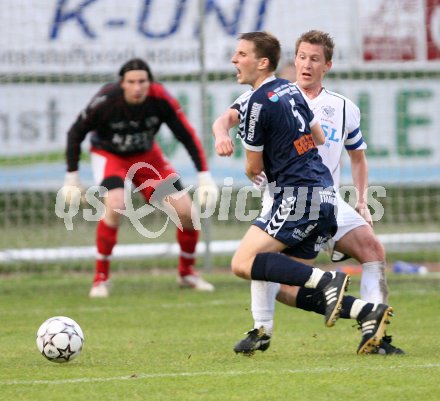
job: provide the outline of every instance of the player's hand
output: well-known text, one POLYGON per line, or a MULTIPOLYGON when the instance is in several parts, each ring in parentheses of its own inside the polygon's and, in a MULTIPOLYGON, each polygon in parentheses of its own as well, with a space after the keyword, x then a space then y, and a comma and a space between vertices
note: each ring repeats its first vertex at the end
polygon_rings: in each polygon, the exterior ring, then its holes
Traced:
POLYGON ((215 138, 215 149, 218 155, 221 156, 231 156, 233 153, 234 149, 234 145, 232 140, 227 133, 224 135, 216 135, 215 138))
POLYGON ((206 209, 213 210, 216 206, 219 190, 209 171, 198 172, 198 186, 197 190, 198 202, 201 207, 206 207, 206 209))
POLYGON ((80 182, 78 170, 73 172, 68 172, 66 173, 63 187, 61 189, 64 200, 66 204, 78 203, 84 199, 84 189, 80 182))
POLYGON ((358 202, 355 206, 355 210, 359 213, 370 226, 373 226, 373 223, 371 214, 367 204, 358 202))
POLYGON ((265 190, 268 183, 268 180, 266 175, 264 171, 262 171, 262 172, 254 177, 252 181, 254 187, 262 192, 265 190))

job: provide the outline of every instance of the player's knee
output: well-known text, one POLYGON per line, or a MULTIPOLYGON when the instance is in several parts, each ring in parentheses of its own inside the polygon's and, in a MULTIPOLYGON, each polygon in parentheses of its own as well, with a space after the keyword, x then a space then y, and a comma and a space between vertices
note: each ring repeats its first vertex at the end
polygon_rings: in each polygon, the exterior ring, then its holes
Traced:
POLYGON ((117 176, 111 176, 104 178, 101 183, 101 186, 105 188, 109 191, 120 188, 124 189, 124 181, 121 177, 117 176))
POLYGON ((356 254, 356 258, 359 262, 363 263, 374 260, 375 261, 385 261, 385 251, 383 245, 378 241, 373 241, 369 242, 362 242, 362 248, 357 250, 356 254))
POLYGON ((105 200, 105 204, 108 213, 113 213, 111 212, 118 213, 116 210, 125 210, 124 194, 124 190, 121 188, 117 188, 119 189, 114 189, 109 191, 107 196, 105 200))
POLYGON ((191 211, 191 207, 189 207, 179 212, 179 218, 184 228, 189 229, 194 228, 193 219, 193 217, 191 211))
POLYGON ((231 269, 233 273, 239 277, 244 278, 249 278, 249 273, 250 269, 247 262, 246 261, 241 255, 237 254, 235 254, 232 259, 231 262, 231 269))
POLYGON ((378 256, 378 260, 384 261, 385 260, 385 256, 386 252, 384 247, 382 243, 378 240, 376 240, 377 252, 378 256))
POLYGON ((376 236, 372 236, 368 238, 367 242, 367 246, 364 248, 368 249, 368 251, 369 257, 375 259, 373 260, 381 261, 385 260, 385 249, 383 245, 376 236))

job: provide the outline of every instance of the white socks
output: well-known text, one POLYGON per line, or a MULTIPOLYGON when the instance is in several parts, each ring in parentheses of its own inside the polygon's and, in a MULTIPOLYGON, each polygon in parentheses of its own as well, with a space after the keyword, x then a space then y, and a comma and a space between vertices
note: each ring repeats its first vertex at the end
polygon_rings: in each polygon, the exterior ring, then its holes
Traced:
POLYGON ((380 261, 366 262, 362 264, 362 273, 360 287, 360 298, 366 302, 377 303, 388 303, 388 288, 385 273, 385 263, 380 261))
POLYGON ((279 291, 280 287, 279 283, 251 280, 251 308, 254 321, 254 328, 259 328, 263 326, 267 335, 271 336, 273 331, 273 323, 275 308, 276 297, 279 291))
POLYGON ((350 318, 353 319, 357 319, 358 316, 361 311, 366 304, 367 306, 367 302, 359 299, 356 299, 353 303, 351 308, 350 311, 350 318))
POLYGON ((325 271, 322 270, 318 268, 313 268, 312 271, 312 273, 310 277, 306 283, 304 285, 305 288, 316 288, 318 284, 325 272, 325 271))

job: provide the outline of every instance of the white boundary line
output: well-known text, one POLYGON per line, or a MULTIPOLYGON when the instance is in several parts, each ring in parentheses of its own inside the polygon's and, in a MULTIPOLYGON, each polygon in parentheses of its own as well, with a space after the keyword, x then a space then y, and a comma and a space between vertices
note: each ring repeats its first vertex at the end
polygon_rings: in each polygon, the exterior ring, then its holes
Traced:
MULTIPOLYGON (((21 261, 42 262, 51 262, 69 260, 94 259, 96 256, 96 248, 93 246, 81 246, 77 247, 41 248, 6 249, 0 250, 0 263, 21 261)), ((170 243, 132 244, 117 244, 112 255, 113 259, 145 258, 172 257, 179 255, 180 249, 177 243, 170 243)), ((398 250, 406 250, 430 248, 440 245, 440 232, 431 232, 427 233, 380 234, 378 237, 385 246, 387 251, 398 250)), ((220 255, 231 255, 239 246, 240 240, 219 240, 210 242, 210 253, 220 255)), ((196 249, 197 255, 203 255, 206 250, 206 244, 203 242, 199 242, 196 249)))
POLYGON ((352 367, 339 367, 299 369, 284 369, 279 371, 267 370, 233 371, 227 371, 225 372, 219 371, 168 373, 158 373, 146 374, 142 373, 125 376, 120 376, 104 378, 86 378, 55 380, 6 380, 0 381, 0 385, 46 385, 50 384, 55 385, 77 383, 88 383, 101 382, 120 381, 140 379, 148 380, 151 379, 187 377, 220 376, 254 375, 257 374, 261 375, 270 374, 301 374, 306 373, 311 374, 332 373, 336 373, 357 370, 382 370, 417 369, 431 369, 440 368, 440 364, 435 364, 415 365, 375 366, 371 367, 360 366, 356 368, 352 367))
MULTIPOLYGON (((242 300, 226 300, 216 299, 214 300, 204 301, 203 303, 199 302, 184 302, 176 304, 170 303, 157 303, 159 304, 150 303, 150 306, 165 309, 189 309, 222 306, 237 306, 245 304, 242 300)), ((123 306, 121 305, 103 305, 84 306, 77 309, 77 312, 88 313, 94 312, 95 313, 110 312, 114 311, 121 312, 128 310, 132 307, 128 305, 123 306)), ((23 312, 24 316, 34 315, 39 313, 46 312, 46 309, 33 308, 32 311, 27 314, 23 312)), ((17 312, 14 308, 13 310, 2 310, 1 312, 2 316, 16 316, 17 312)), ((61 307, 53 309, 53 313, 60 315, 64 314, 65 308, 61 306, 61 307)), ((408 290, 403 293, 408 294, 408 290)))

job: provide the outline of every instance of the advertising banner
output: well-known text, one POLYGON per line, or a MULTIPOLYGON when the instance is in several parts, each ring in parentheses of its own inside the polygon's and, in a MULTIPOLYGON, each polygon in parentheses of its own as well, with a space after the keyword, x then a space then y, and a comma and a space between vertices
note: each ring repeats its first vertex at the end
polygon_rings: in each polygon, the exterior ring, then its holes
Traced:
MULTIPOLYGON (((362 132, 368 144, 368 157, 371 183, 403 183, 440 182, 440 142, 437 137, 440 130, 440 81, 408 81, 403 79, 390 81, 385 86, 382 80, 361 81, 357 80, 327 82, 327 87, 347 96, 360 106, 362 113, 362 132)), ((82 85, 38 84, 18 90, 16 83, 2 86, 3 95, 0 100, 0 137, 3 145, 0 149, 0 157, 46 154, 56 151, 63 153, 66 142, 66 133, 78 114, 101 85, 86 84, 82 85)), ((12 179, 20 169, 16 167, 0 169, 0 185, 4 188, 28 180, 30 186, 53 184, 47 177, 53 175, 55 181, 61 182, 65 169, 64 163, 46 165, 42 165, 23 169, 23 178, 17 181, 12 179), (45 170, 47 175, 36 172, 40 169, 45 170)), ((207 96, 209 103, 206 108, 209 126, 245 88, 235 83, 218 82, 209 84, 207 96)), ((191 122, 201 135, 202 129, 202 120, 200 112, 200 93, 193 82, 170 82, 165 85, 173 95, 179 99, 191 122)), ((244 156, 241 144, 237 141, 235 155, 230 158, 221 158, 215 155, 213 141, 207 148, 209 163, 218 179, 228 176, 241 183, 246 181, 244 174, 244 156)), ((194 167, 184 148, 174 138, 165 126, 155 137, 179 172, 191 180, 195 175, 194 167)), ((343 161, 343 182, 352 182, 348 160, 343 161)), ((83 162, 84 174, 88 174, 88 164, 83 162)), ((87 154, 88 146, 87 141, 83 146, 83 152, 87 154)), ((86 179, 91 180, 91 174, 86 179)))
POLYGON ((28 1, 2 0, 0 4, 0 17, 2 33, 0 37, 0 74, 39 74, 70 73, 74 74, 111 73, 127 59, 136 56, 146 58, 159 74, 180 74, 200 71, 200 22, 202 17, 205 25, 204 35, 206 68, 213 72, 230 72, 230 59, 238 36, 242 31, 269 30, 281 40, 286 60, 292 58, 295 40, 300 33, 315 28, 329 32, 336 40, 335 70, 353 68, 368 69, 377 66, 392 68, 405 62, 407 67, 424 67, 433 63, 439 67, 440 25, 440 6, 438 0, 308 0, 206 0, 202 11, 199 0, 67 0, 28 1))
MULTIPOLYGON (((178 80, 185 74, 200 72, 200 21, 204 21, 205 65, 211 74, 207 89, 207 117, 209 124, 245 89, 234 83, 216 80, 216 74, 234 72, 230 61, 240 32, 264 30, 274 33, 282 42, 283 60, 280 67, 293 60, 295 41, 299 34, 314 28, 329 32, 336 42, 332 71, 343 72, 344 79, 327 80, 327 87, 351 98, 362 110, 362 131, 369 145, 368 156, 371 182, 440 182, 440 114, 440 78, 408 78, 405 73, 416 71, 435 72, 440 70, 440 0, 310 0, 305 2, 298 0, 120 0, 1 0, 0 5, 0 134, 0 188, 58 186, 65 170, 64 164, 32 164, 32 169, 21 165, 35 156, 40 160, 48 160, 50 154, 58 154, 58 161, 64 151, 67 130, 81 110, 100 87, 94 74, 107 74, 115 77, 120 66, 131 57, 143 57, 150 63, 156 77, 170 75, 178 77, 175 82, 166 82, 167 89, 180 100, 192 123, 202 135, 200 87, 197 79, 186 82, 178 80), (23 160, 11 167, 9 159, 23 160), (65 76, 74 78, 66 83, 65 76)), ((157 138, 179 171, 191 177, 196 173, 183 148, 177 145, 165 127, 157 138)), ((230 159, 217 158, 211 145, 207 150, 217 178, 226 176, 225 171, 243 182, 243 156, 240 146, 236 146, 236 154, 230 159)), ((343 167, 343 181, 352 181, 348 163, 345 159, 343 167)), ((88 168, 85 162, 83 174, 87 174, 88 168)))

